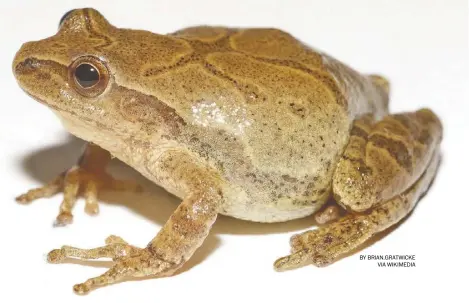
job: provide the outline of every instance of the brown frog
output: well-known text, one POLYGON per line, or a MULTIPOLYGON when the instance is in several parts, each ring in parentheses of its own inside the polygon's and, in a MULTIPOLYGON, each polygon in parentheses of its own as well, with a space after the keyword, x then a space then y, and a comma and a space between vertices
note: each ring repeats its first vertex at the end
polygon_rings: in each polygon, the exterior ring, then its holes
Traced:
POLYGON ((274 265, 278 271, 310 264, 324 266, 333 262, 379 232, 398 222, 410 212, 435 175, 443 126, 430 109, 398 114, 388 114, 389 84, 382 76, 362 75, 329 56, 307 46, 289 34, 277 29, 241 29, 205 26, 188 28, 166 35, 114 27, 94 9, 77 9, 64 16, 57 34, 44 40, 25 43, 15 56, 12 69, 19 84, 28 94, 54 111, 69 132, 89 142, 79 163, 48 184, 18 197, 18 201, 27 202, 63 191, 64 197, 56 223, 62 225, 72 222, 72 210, 81 187, 89 213, 98 213, 97 192, 102 189, 134 190, 134 184, 112 178, 105 171, 109 159, 114 156, 131 166, 147 178, 183 200, 156 236, 145 248, 138 248, 115 236, 107 237, 105 247, 83 249, 67 246, 51 251, 48 256, 49 262, 60 262, 69 257, 85 259, 112 258, 115 265, 105 273, 75 286, 74 290, 80 293, 130 277, 171 275, 185 263, 203 242, 219 214, 260 222, 280 222, 317 214, 315 219, 324 225, 291 238, 291 254, 276 261, 274 265), (336 205, 325 206, 329 198, 334 198, 336 205), (345 214, 339 217, 338 204, 345 214))

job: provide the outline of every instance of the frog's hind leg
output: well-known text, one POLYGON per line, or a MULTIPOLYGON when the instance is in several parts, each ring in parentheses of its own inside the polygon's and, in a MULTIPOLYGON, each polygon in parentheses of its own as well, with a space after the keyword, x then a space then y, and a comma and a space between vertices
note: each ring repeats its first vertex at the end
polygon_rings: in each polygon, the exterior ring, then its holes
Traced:
POLYGON ((292 254, 277 260, 274 265, 277 270, 286 270, 309 264, 320 266, 328 265, 358 247, 371 237, 398 222, 411 212, 420 197, 428 188, 435 175, 439 160, 439 153, 438 149, 441 138, 441 125, 437 117, 427 109, 412 113, 389 116, 374 125, 369 115, 355 122, 349 144, 337 166, 333 182, 333 189, 336 201, 347 209, 349 213, 337 221, 312 231, 293 236, 291 240, 292 254))
POLYGON ((133 191, 142 189, 136 183, 129 181, 116 180, 106 173, 106 167, 110 159, 110 155, 107 151, 92 143, 88 143, 80 159, 76 165, 62 173, 51 182, 42 187, 30 190, 26 193, 21 195, 15 199, 19 202, 25 204, 37 199, 50 197, 62 191, 65 194, 57 217, 54 225, 61 226, 71 223, 73 218, 72 213, 80 188, 82 189, 86 203, 85 209, 88 214, 97 214, 99 210, 97 196, 99 189, 106 188, 113 190, 129 190, 133 191))
POLYGON ((318 266, 325 266, 335 261, 345 254, 353 250, 377 233, 381 232, 404 218, 414 207, 418 199, 427 189, 435 173, 439 158, 438 155, 434 155, 432 162, 428 169, 419 181, 406 192, 372 210, 370 213, 356 214, 348 214, 337 221, 326 226, 317 229, 293 236, 290 241, 292 249, 292 254, 277 260, 274 265, 277 270, 281 271, 295 268, 310 264, 318 266))

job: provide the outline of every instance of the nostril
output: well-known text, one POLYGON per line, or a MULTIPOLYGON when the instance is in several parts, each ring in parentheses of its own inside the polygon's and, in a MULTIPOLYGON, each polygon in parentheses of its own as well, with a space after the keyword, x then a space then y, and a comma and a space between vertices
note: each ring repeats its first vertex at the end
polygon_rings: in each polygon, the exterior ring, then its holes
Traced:
POLYGON ((27 66, 31 66, 32 68, 33 64, 33 60, 31 58, 27 58, 24 62, 24 64, 27 66))
POLYGON ((30 58, 28 58, 23 61, 17 64, 15 68, 15 73, 20 74, 25 74, 33 71, 36 67, 36 65, 37 65, 35 60, 30 58))

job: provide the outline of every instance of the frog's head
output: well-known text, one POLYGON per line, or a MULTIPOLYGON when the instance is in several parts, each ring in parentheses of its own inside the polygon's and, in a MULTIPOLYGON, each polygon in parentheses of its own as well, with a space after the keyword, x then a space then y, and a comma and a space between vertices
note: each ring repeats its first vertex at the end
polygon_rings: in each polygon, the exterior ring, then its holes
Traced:
MULTIPOLYGON (((152 125, 162 122, 171 115, 171 109, 154 97, 156 88, 144 86, 151 82, 142 75, 150 62, 152 66, 163 66, 171 63, 185 53, 185 44, 169 37, 144 31, 117 28, 111 25, 100 13, 93 9, 86 8, 69 11, 61 20, 58 32, 53 36, 42 40, 25 43, 17 53, 13 62, 13 72, 21 88, 34 98, 54 110, 63 121, 70 120, 87 124, 95 129, 99 126, 114 131, 119 130, 128 132, 130 128, 144 128, 145 119, 150 121, 152 125)), ((74 133, 86 140, 86 135, 74 133)))

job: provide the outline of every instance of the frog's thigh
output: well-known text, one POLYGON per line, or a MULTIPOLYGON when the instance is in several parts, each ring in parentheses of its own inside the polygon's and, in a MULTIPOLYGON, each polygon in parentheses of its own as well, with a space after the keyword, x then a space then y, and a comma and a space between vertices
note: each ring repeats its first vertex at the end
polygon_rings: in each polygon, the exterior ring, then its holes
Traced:
POLYGON ((339 179, 348 180, 341 187, 334 183, 334 191, 338 188, 348 195, 342 194, 340 203, 353 210, 364 197, 372 199, 365 202, 374 208, 366 212, 352 212, 338 221, 323 227, 294 236, 291 240, 292 254, 276 261, 275 266, 277 270, 285 270, 312 263, 318 266, 323 266, 332 263, 342 255, 354 249, 375 234, 398 222, 412 210, 421 194, 426 191, 435 174, 439 158, 438 146, 441 139, 441 125, 435 115, 426 109, 413 113, 391 116, 374 125, 369 116, 359 120, 355 123, 350 142, 339 164, 335 182, 339 179), (404 127, 394 129, 403 133, 399 136, 392 131, 393 127, 388 126, 393 119, 414 129, 408 131, 407 135, 413 137, 415 142, 406 137, 407 153, 393 163, 393 157, 398 156, 398 150, 386 149, 385 145, 380 145, 383 154, 379 159, 375 146, 367 146, 374 144, 373 134, 377 134, 376 128, 384 130, 382 135, 391 138, 401 138, 404 132, 404 127), (382 166, 374 172, 368 163, 380 163, 387 160, 387 165, 395 165, 407 157, 411 157, 412 166, 388 168, 382 166), (386 189, 390 184, 394 186, 390 192, 394 192, 394 196, 384 201, 368 193, 386 189), (345 167, 350 173, 350 181, 340 174, 345 172, 345 167), (418 174, 419 170, 423 172, 416 176, 416 181, 411 182, 413 174, 418 174), (353 189, 347 188, 348 184, 356 185, 353 189), (369 160, 369 155, 373 155, 375 162, 369 160), (362 181, 358 178, 356 171, 363 177, 362 181), (397 178, 400 182, 396 182, 392 178, 397 178), (417 118, 411 122, 409 118, 417 118), (396 184, 402 184, 396 189, 396 184), (373 181, 373 176, 378 181, 373 181), (363 180, 371 184, 366 184, 363 180))
POLYGON ((442 129, 441 124, 437 117, 427 108, 416 112, 392 115, 387 116, 381 121, 374 124, 370 116, 364 116, 354 122, 349 143, 338 163, 333 179, 333 192, 336 201, 345 208, 354 212, 362 212, 392 198, 406 190, 423 174, 430 162, 432 156, 437 149, 442 135, 442 129))

